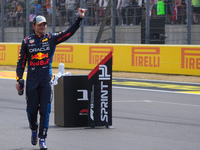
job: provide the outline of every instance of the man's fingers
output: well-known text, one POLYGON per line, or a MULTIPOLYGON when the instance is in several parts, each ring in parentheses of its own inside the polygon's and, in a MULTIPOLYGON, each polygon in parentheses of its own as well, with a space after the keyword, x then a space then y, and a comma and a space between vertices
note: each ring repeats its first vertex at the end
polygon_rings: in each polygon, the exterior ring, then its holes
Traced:
POLYGON ((20 91, 20 87, 18 82, 17 81, 16 86, 17 91, 20 91))
POLYGON ((81 13, 85 13, 87 10, 88 9, 79 8, 79 10, 81 13))

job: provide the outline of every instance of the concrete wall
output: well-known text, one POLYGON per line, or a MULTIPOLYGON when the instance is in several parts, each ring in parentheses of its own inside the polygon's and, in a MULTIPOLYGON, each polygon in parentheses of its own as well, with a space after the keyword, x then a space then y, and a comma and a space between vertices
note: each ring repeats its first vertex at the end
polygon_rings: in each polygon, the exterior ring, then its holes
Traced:
MULTIPOLYGON (((116 43, 138 44, 141 44, 141 27, 139 26, 116 26, 116 43)), ((165 26, 165 30, 167 37, 167 38, 165 42, 167 44, 187 44, 187 26, 185 25, 167 25, 165 26)), ((23 39, 23 30, 21 27, 17 27, 13 28, 11 27, 7 27, 9 28, 5 28, 5 42, 21 42, 23 39)), ((99 26, 85 26, 84 29, 84 43, 94 43, 98 32, 99 30, 99 26)), ((199 45, 200 43, 200 25, 192 25, 191 32, 191 44, 194 45, 199 45)), ((107 30, 105 30, 103 34, 101 39, 101 43, 108 43, 107 39, 111 38, 111 30, 108 25, 107 27, 106 25, 107 30)), ((80 43, 80 29, 79 29, 76 34, 67 41, 67 43, 80 43)), ((55 32, 58 32, 68 28, 69 27, 57 27, 55 32)), ((52 31, 51 27, 47 27, 47 31, 52 31)))

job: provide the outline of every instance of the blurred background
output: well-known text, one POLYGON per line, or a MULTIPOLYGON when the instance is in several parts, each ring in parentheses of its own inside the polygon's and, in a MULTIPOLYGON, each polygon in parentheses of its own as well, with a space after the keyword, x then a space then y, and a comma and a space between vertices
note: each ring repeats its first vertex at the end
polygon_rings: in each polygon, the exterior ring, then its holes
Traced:
POLYGON ((142 44, 186 44, 198 45, 200 42, 200 0, 1 0, 0 14, 1 19, 0 42, 21 42, 23 38, 32 33, 33 33, 32 22, 36 15, 44 15, 48 22, 47 32, 59 32, 68 28, 75 20, 77 16, 77 10, 79 7, 83 8, 87 8, 87 12, 81 27, 76 34, 67 41, 65 42, 74 43, 97 43, 142 44))

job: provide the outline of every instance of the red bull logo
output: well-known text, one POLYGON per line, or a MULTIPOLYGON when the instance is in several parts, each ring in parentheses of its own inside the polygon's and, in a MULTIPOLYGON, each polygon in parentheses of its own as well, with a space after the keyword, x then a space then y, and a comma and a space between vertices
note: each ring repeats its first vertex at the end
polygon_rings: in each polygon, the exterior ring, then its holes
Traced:
POLYGON ((40 52, 36 54, 31 56, 32 61, 34 59, 36 59, 41 60, 45 58, 48 58, 48 53, 46 54, 40 52))
POLYGON ((39 60, 35 62, 31 61, 30 62, 30 66, 41 66, 48 65, 50 61, 49 57, 46 61, 42 60, 39 60))

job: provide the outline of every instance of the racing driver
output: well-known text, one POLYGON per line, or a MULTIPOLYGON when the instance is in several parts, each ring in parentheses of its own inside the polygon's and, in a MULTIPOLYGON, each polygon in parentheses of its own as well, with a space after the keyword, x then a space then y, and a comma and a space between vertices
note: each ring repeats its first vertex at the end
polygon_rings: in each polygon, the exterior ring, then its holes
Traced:
POLYGON ((40 149, 47 149, 45 140, 47 136, 47 132, 49 125, 49 117, 51 109, 52 91, 52 78, 51 65, 56 46, 58 44, 65 41, 71 37, 75 33, 79 27, 87 9, 83 9, 79 8, 78 13, 79 17, 76 20, 72 26, 62 32, 58 33, 50 33, 52 32, 45 33, 47 26, 46 18, 40 15, 35 17, 33 24, 34 33, 26 38, 22 41, 21 48, 17 64, 16 73, 17 77, 16 89, 20 91, 19 79, 22 79, 26 64, 28 62, 27 70, 26 91, 27 108, 26 110, 29 122, 29 125, 32 132, 31 137, 31 141, 32 145, 36 145, 38 141, 39 136, 39 145, 40 149), (37 117, 39 111, 40 117, 39 124, 37 117))

